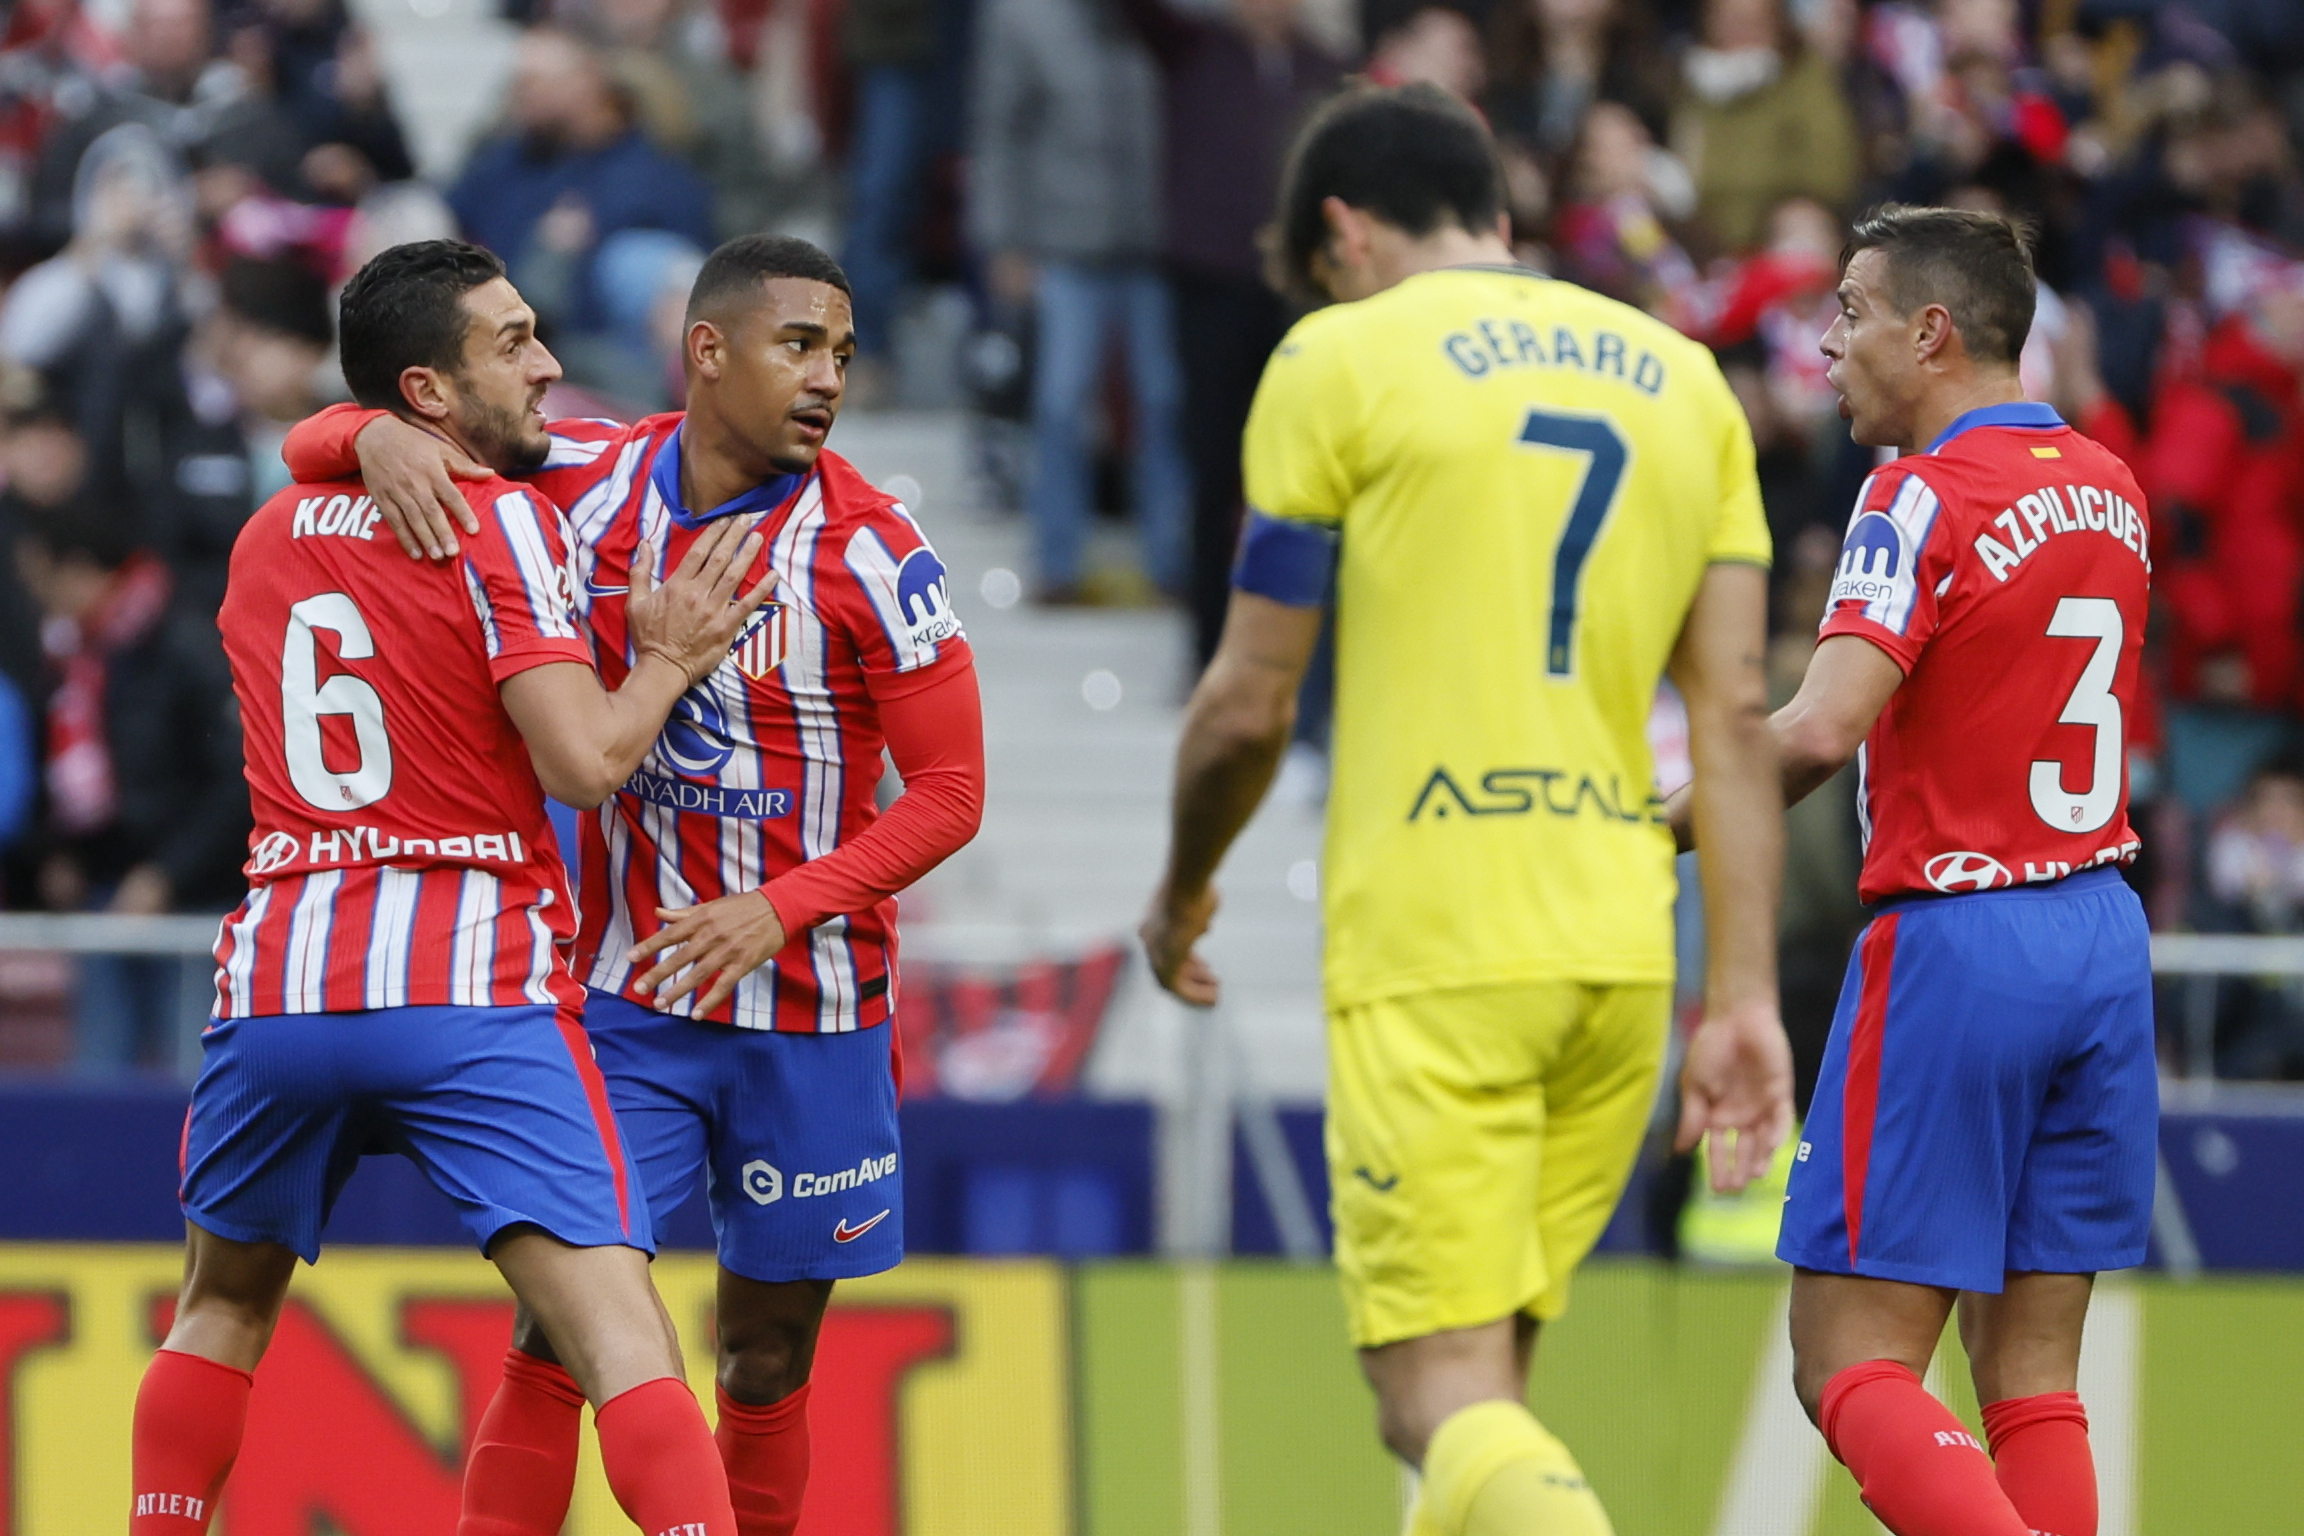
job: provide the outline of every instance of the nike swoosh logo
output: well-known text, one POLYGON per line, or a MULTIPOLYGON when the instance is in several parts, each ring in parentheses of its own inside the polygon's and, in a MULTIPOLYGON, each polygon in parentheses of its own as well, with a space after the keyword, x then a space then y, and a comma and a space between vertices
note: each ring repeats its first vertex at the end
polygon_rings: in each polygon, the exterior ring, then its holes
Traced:
POLYGON ((1366 1167, 1359 1167, 1354 1170, 1356 1176, 1380 1193, 1389 1193, 1399 1183, 1399 1175, 1395 1173, 1380 1182, 1366 1167))
POLYGON ((850 1227, 845 1219, 836 1225, 833 1235, 835 1242, 844 1244, 855 1241, 873 1229, 891 1214, 889 1208, 883 1210, 856 1227, 850 1227))

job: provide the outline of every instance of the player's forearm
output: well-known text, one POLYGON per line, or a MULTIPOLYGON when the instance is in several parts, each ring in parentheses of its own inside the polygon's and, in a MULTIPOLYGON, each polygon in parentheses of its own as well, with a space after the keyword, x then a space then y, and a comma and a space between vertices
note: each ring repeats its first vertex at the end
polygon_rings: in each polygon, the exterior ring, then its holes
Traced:
POLYGON ((360 468, 355 445, 360 430, 383 413, 349 403, 339 403, 328 407, 292 427, 281 447, 282 461, 298 482, 313 483, 349 478, 358 474, 360 468))
POLYGON ((1766 707, 1765 638, 1766 574, 1755 567, 1723 563, 1708 570, 1688 615, 1671 669, 1687 708, 1694 782, 1681 808, 1704 857, 1702 869, 1708 947, 1707 1010, 1715 1014, 1759 1001, 1773 1008, 1775 996, 1775 928, 1782 871, 1783 809, 1775 743, 1766 707))
POLYGON ((628 781, 658 736, 675 703, 688 686, 687 672, 668 660, 645 652, 615 692, 606 691, 590 668, 567 664, 539 667, 516 675, 503 685, 503 698, 529 749, 531 761, 546 792, 567 805, 586 810, 605 801, 628 781))
POLYGON ((679 698, 692 686, 686 671, 668 659, 644 652, 620 686, 604 696, 602 718, 591 746, 605 787, 598 798, 602 801, 628 781, 654 745, 679 698))
POLYGON ((1853 755, 1853 748, 1811 712, 1802 710, 1798 700, 1777 711, 1768 721, 1776 755, 1782 802, 1787 806, 1796 805, 1838 773, 1853 755))
POLYGON ((1702 880, 1707 942, 1706 1008, 1715 1013, 1761 999, 1773 1002, 1776 986, 1776 932, 1784 854, 1783 799, 1773 733, 1757 701, 1707 710, 1691 709, 1691 753, 1696 770, 1689 806, 1696 843, 1703 849, 1702 880))
POLYGON ((1246 711, 1203 690, 1194 696, 1180 746, 1172 811, 1171 850, 1162 890, 1173 893, 1195 893, 1207 887, 1234 839, 1250 819, 1268 789, 1287 744, 1294 719, 1294 696, 1259 711, 1246 711))
POLYGON ((903 792, 869 828, 828 855, 807 862, 769 882, 763 889, 789 937, 838 915, 863 911, 912 885, 965 845, 981 824, 983 787, 980 773, 972 778, 963 770, 939 769, 907 778, 903 792))
POLYGON ((773 879, 763 888, 787 935, 794 935, 839 914, 862 911, 912 885, 972 839, 981 825, 986 784, 981 707, 972 663, 965 663, 926 687, 894 697, 874 696, 885 741, 905 787, 885 812, 854 839, 773 879))

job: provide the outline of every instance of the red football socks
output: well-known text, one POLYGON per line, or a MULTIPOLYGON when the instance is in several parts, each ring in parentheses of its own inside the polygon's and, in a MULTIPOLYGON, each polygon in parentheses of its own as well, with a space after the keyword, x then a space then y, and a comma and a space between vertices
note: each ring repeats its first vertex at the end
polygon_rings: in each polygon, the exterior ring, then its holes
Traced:
POLYGON ((2001 1488, 1984 1448, 1910 1370, 1893 1361, 1871 1360, 1844 1369, 1824 1387, 1820 1424, 1829 1447, 1856 1477, 1868 1508, 1896 1536, 2030 1536, 2029 1529, 2001 1488))
POLYGON ((740 1536, 791 1536, 797 1526, 809 1471, 810 1445, 807 1413, 808 1385, 804 1385, 773 1405, 757 1406, 736 1401, 723 1389, 718 1392, 719 1423, 715 1438, 723 1460, 740 1536))
POLYGON ((163 1349, 157 1353, 143 1377, 135 1405, 132 1436, 133 1496, 130 1536, 195 1536, 209 1529, 216 1499, 241 1445, 252 1382, 250 1373, 183 1352, 163 1349))
POLYGON ((576 1470, 584 1395, 567 1371, 514 1348, 507 1352, 502 1381, 476 1429, 464 1474, 462 1512, 456 1536, 558 1536, 568 1512, 576 1470))
POLYGON ((607 1480, 620 1506, 647 1536, 738 1536, 725 1472, 701 1410, 684 1380, 664 1376, 624 1392, 599 1407, 594 1418, 607 1480))
POLYGON ((2096 1536, 2098 1525, 2098 1492, 2085 1412, 2076 1392, 2058 1392, 2000 1401, 1983 1407, 1983 1423, 2002 1489, 2023 1519, 2041 1536, 2096 1536))

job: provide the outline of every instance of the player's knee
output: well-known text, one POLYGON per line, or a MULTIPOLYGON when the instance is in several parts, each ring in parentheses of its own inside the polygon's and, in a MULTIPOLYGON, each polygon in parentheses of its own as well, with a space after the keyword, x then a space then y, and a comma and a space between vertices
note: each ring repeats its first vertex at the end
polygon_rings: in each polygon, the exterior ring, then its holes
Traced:
POLYGON ((1380 1440, 1392 1454, 1411 1466, 1420 1466, 1432 1433, 1437 1426, 1403 1393, 1379 1390, 1377 1394, 1377 1427, 1380 1440))
POLYGON ((816 1330, 803 1318, 751 1319, 733 1326, 723 1323, 717 1372, 720 1387, 738 1401, 762 1406, 780 1401, 807 1383, 812 1365, 816 1330))
POLYGON ((1796 1351, 1793 1372, 1793 1386, 1800 1405, 1811 1423, 1821 1428, 1822 1398, 1832 1373, 1812 1355, 1796 1351))
POLYGON ((808 1381, 812 1352, 802 1348, 798 1341, 787 1338, 756 1340, 740 1350, 723 1347, 718 1364, 718 1383, 736 1401, 759 1406, 775 1403, 791 1395, 808 1381))

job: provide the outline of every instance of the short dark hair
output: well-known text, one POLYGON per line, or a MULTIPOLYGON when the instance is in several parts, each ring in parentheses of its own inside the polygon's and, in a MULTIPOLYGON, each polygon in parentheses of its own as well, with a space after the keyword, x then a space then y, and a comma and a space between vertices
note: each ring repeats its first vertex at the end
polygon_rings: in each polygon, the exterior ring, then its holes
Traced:
POLYGON ((507 274, 503 262, 493 253, 464 241, 436 239, 393 246, 373 257, 347 283, 339 300, 339 329, 343 374, 354 397, 363 407, 405 412, 399 378, 408 367, 426 367, 453 374, 461 364, 470 318, 461 301, 465 293, 507 274))
POLYGON ((1450 222, 1475 233, 1492 228, 1503 206, 1503 179, 1493 140, 1480 118, 1464 103, 1438 87, 1421 83, 1397 88, 1361 86, 1333 98, 1314 114, 1295 143, 1283 174, 1279 206, 1279 262, 1289 286, 1311 289, 1311 261, 1330 238, 1321 205, 1329 196, 1421 237, 1450 222))
POLYGON ((707 256, 692 286, 685 315, 690 324, 733 296, 755 294, 760 285, 773 279, 794 278, 825 283, 853 297, 849 279, 837 261, 819 247, 799 237, 754 233, 726 241, 707 256))
POLYGON ((1900 314, 1909 314, 1928 304, 1941 304, 1949 313, 1970 356, 1980 362, 2013 366, 2029 333, 2035 310, 2037 285, 2026 226, 2005 215, 1969 210, 1887 204, 1872 209, 1855 225, 1842 255, 1842 270, 1861 250, 1878 249, 1885 254, 1887 297, 1900 314))

